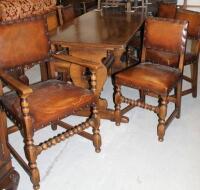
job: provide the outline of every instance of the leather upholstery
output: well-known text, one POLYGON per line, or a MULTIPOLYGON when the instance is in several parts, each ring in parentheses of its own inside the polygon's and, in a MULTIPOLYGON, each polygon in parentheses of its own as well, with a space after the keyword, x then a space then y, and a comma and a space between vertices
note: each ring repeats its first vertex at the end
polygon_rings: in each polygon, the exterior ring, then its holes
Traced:
POLYGON ((172 3, 163 3, 163 2, 159 4, 158 13, 158 17, 169 18, 175 18, 177 8, 176 10, 176 4, 172 3))
POLYGON ((45 24, 46 20, 44 19, 40 19, 40 17, 37 18, 39 19, 34 20, 31 25, 26 19, 22 20, 23 24, 13 23, 4 24, 0 24, 0 56, 0 67, 1 69, 5 69, 19 66, 20 65, 26 65, 31 63, 35 63, 39 61, 45 61, 46 58, 47 60, 49 50, 50 48, 49 42, 47 37, 46 34, 47 29, 45 28, 45 24))
POLYGON ((146 52, 146 61, 151 61, 151 62, 163 65, 167 65, 169 66, 176 67, 178 66, 179 56, 179 55, 163 51, 156 50, 152 49, 147 49, 146 52))
POLYGON ((180 62, 179 57, 181 54, 183 57, 185 50, 185 46, 187 33, 186 30, 187 25, 188 25, 186 21, 181 21, 169 20, 162 18, 148 18, 145 23, 144 39, 143 44, 143 60, 148 61, 138 65, 134 67, 131 67, 115 75, 115 83, 122 85, 136 88, 141 89, 145 91, 150 91, 159 95, 168 95, 168 94, 181 78, 181 73, 182 71, 179 67, 180 62), (148 60, 152 61, 149 64, 148 60), (156 62, 158 64, 152 64, 156 62), (173 34, 172 36, 168 33, 173 34))
POLYGON ((144 37, 144 46, 147 48, 158 50, 160 50, 172 53, 178 53, 181 51, 184 51, 184 49, 182 50, 182 39, 181 39, 178 37, 183 35, 181 34, 185 31, 181 29, 183 28, 182 22, 166 22, 166 24, 160 24, 163 22, 157 18, 154 19, 148 19, 145 24, 147 29, 145 30, 144 37), (170 32, 174 35, 169 35, 169 29, 170 27, 170 32))
POLYGON ((200 13, 198 12, 187 10, 178 9, 177 11, 176 18, 176 19, 183 20, 187 20, 189 22, 188 31, 188 37, 196 39, 200 39, 200 13))
MULTIPOLYGON (((66 84, 66 82, 55 80, 49 80, 42 83, 36 84, 31 86, 33 92, 28 98, 30 113, 33 125, 32 125, 36 130, 45 126, 49 124, 50 121, 56 121, 59 119, 63 118, 69 114, 70 114, 77 110, 78 108, 83 107, 95 100, 94 94, 90 90, 79 88, 81 87, 76 87, 70 84, 66 84)), ((21 126, 23 123, 23 118, 20 105, 20 101, 19 96, 13 92, 1 97, 0 101, 2 106, 6 108, 6 110, 10 113, 21 122, 21 126)))
MULTIPOLYGON (((151 62, 163 65, 168 65, 173 67, 177 67, 178 66, 179 56, 176 54, 169 53, 161 51, 156 50, 148 49, 146 53, 146 61, 151 61, 151 62)), ((187 65, 192 63, 196 63, 198 59, 198 55, 195 54, 190 52, 186 52, 185 54, 184 65, 187 65)))
POLYGON ((28 17, 34 15, 40 14, 51 11, 51 10, 55 9, 56 5, 56 0, 1 0, 0 3, 0 20, 3 21, 13 20, 21 18, 28 17))
POLYGON ((138 65, 127 69, 119 73, 115 76, 115 80, 117 84, 133 87, 158 94, 163 95, 167 95, 171 90, 177 83, 181 78, 181 73, 176 69, 174 69, 164 65, 153 64, 149 63, 142 63, 138 65))

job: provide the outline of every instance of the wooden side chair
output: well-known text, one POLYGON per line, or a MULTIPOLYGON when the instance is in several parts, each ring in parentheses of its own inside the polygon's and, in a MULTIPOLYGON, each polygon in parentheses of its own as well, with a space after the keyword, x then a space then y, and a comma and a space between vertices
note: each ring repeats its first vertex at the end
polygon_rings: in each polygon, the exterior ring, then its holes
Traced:
POLYGON ((188 41, 190 41, 192 45, 191 46, 190 50, 187 51, 185 55, 185 59, 184 64, 185 66, 190 65, 191 67, 191 74, 189 77, 185 75, 184 74, 183 79, 190 83, 191 83, 191 88, 187 89, 182 91, 182 95, 186 95, 192 93, 193 98, 194 97, 197 97, 197 93, 198 73, 198 65, 200 49, 200 13, 198 12, 182 9, 177 9, 176 19, 181 20, 186 20, 189 22, 188 29, 188 41))
POLYGON ((173 18, 171 19, 175 18, 177 8, 177 4, 175 3, 169 3, 163 2, 159 2, 158 9, 158 15, 157 15, 158 17, 167 18, 173 18))
POLYGON ((187 28, 188 24, 187 21, 181 21, 169 20, 161 18, 148 18, 145 24, 143 45, 142 52, 142 58, 141 63, 135 66, 126 69, 118 73, 114 77, 114 93, 115 113, 116 125, 120 125, 122 115, 132 108, 136 106, 155 112, 158 116, 158 120, 157 133, 159 141, 163 141, 165 131, 171 121, 175 117, 179 118, 181 109, 181 88, 184 56, 186 43, 187 32, 187 28), (159 64, 155 64, 151 62, 146 62, 146 53, 147 49, 160 50, 169 54, 176 54, 179 58, 179 62, 174 65, 159 64), (134 100, 127 98, 123 96, 121 90, 121 86, 125 86, 137 89, 140 91, 140 99, 134 100), (145 101, 145 95, 157 97, 159 102, 158 106, 149 105, 145 101), (167 105, 169 101, 173 101, 175 104, 175 108, 171 115, 166 120, 167 110, 167 105), (176 97, 172 100, 169 95, 173 88, 176 92, 176 97), (121 109, 121 103, 126 103, 129 105, 122 110, 121 109))
POLYGON ((67 82, 61 81, 55 79, 55 63, 61 61, 51 56, 50 43, 48 36, 46 18, 40 16, 6 22, 0 24, 0 76, 1 82, 0 108, 0 127, 6 126, 6 116, 12 121, 14 125, 8 128, 7 133, 10 134, 20 130, 24 143, 24 151, 28 164, 19 154, 9 142, 9 137, 7 142, 10 151, 30 177, 33 184, 34 190, 40 189, 40 173, 37 164, 37 157, 45 150, 77 134, 82 136, 92 141, 96 152, 100 152, 101 138, 99 131, 100 121, 96 104, 97 99, 96 90, 96 69, 101 68, 100 64, 90 62, 70 56, 66 56, 65 59, 69 64, 77 64, 91 69, 91 81, 89 89, 84 89, 67 82), (49 66, 51 79, 33 84, 29 86, 13 77, 8 72, 14 68, 29 67, 36 64, 42 64, 49 61, 49 66), (62 133, 58 134, 47 140, 38 144, 34 144, 34 137, 42 128, 50 126, 55 130, 58 125, 65 129, 62 133), (84 122, 74 126, 61 121, 65 117, 76 114, 77 111, 83 110, 87 107, 91 107, 91 116, 84 122), (2 83, 7 85, 11 90, 7 93, 2 87, 2 83), (84 130, 92 126, 92 135, 84 130))

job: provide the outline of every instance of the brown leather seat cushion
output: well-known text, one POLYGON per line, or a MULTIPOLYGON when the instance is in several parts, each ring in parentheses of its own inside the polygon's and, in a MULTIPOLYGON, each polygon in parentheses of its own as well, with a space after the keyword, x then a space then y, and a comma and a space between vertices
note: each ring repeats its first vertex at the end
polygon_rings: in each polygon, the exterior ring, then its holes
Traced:
MULTIPOLYGON (((79 88, 65 82, 60 81, 56 80, 51 80, 40 83, 31 86, 34 92, 28 97, 28 101, 30 110, 30 114, 32 117, 33 126, 36 130, 44 126, 49 124, 49 122, 64 118, 65 116, 70 115, 77 109, 85 106, 92 103, 95 98, 94 94, 90 91, 86 89, 79 88)), ((13 92, 3 96, 0 100, 1 104, 11 113, 15 116, 17 120, 22 120, 22 114, 20 106, 20 101, 18 96, 13 92)))
POLYGON ((119 84, 140 89, 141 89, 162 95, 167 95, 171 90, 177 83, 181 77, 181 73, 176 69, 168 66, 161 65, 149 63, 142 63, 138 65, 127 69, 115 75, 115 79, 117 84, 119 84))

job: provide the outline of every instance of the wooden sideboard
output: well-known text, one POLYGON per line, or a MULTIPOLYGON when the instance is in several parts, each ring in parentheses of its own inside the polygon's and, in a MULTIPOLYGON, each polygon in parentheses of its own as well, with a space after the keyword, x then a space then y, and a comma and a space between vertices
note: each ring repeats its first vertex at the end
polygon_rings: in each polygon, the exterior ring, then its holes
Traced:
POLYGON ((0 112, 0 190, 16 190, 18 185, 19 179, 19 175, 14 169, 12 166, 10 153, 7 147, 6 138, 7 135, 6 131, 7 131, 6 127, 6 123, 4 115, 4 113, 0 112))

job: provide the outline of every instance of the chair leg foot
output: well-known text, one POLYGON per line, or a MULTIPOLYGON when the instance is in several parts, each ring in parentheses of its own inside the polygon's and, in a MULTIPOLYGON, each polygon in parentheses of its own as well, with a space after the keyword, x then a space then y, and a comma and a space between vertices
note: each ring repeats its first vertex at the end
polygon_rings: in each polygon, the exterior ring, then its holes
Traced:
POLYGON ((40 186, 33 186, 33 189, 36 190, 40 190, 40 186))
POLYGON ((164 125, 160 124, 159 123, 157 131, 158 139, 159 142, 163 142, 164 141, 165 129, 164 125))
POLYGON ((57 130, 57 125, 55 124, 51 124, 51 127, 53 131, 57 130))
POLYGON ((164 139, 159 137, 158 140, 159 142, 163 142, 164 140, 164 139))
POLYGON ((93 144, 95 148, 95 152, 98 153, 101 151, 101 147, 100 149, 101 145, 101 137, 99 131, 99 129, 93 129, 93 144))
POLYGON ((181 118, 180 117, 180 111, 178 109, 176 116, 177 119, 181 118))
POLYGON ((39 190, 40 188, 40 176, 36 161, 36 156, 35 158, 31 158, 31 160, 29 160, 30 174, 31 174, 30 177, 31 181, 33 185, 33 189, 35 190, 39 190))
POLYGON ((115 122, 115 124, 116 126, 120 126, 121 123, 119 122, 115 122))
POLYGON ((194 90, 192 93, 192 97, 195 98, 197 97, 197 90, 194 90))

